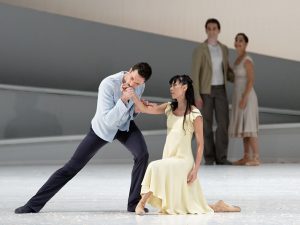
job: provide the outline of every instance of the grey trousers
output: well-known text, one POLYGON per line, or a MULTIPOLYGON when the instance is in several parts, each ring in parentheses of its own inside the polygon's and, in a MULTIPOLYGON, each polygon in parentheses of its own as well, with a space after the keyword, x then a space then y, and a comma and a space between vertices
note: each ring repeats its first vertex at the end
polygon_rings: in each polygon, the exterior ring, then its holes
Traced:
POLYGON ((229 115, 229 111, 226 90, 224 85, 218 85, 216 86, 212 86, 210 94, 201 94, 203 102, 203 107, 201 111, 204 121, 204 158, 206 163, 211 163, 215 162, 217 163, 221 163, 227 160, 228 146, 228 137, 229 115), (213 115, 215 112, 217 127, 215 136, 213 130, 213 115))

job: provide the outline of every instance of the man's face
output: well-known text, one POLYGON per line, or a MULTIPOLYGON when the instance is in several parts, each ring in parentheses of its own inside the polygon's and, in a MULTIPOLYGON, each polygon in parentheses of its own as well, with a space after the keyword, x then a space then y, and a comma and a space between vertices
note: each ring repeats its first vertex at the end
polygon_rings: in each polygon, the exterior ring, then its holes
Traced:
POLYGON ((208 39, 212 39, 217 40, 218 38, 218 34, 219 36, 220 31, 217 24, 215 23, 208 23, 206 28, 206 32, 208 39))
POLYGON ((139 75, 138 70, 132 70, 131 68, 129 72, 128 72, 124 78, 126 85, 129 87, 135 88, 140 85, 144 84, 145 80, 142 76, 139 75))

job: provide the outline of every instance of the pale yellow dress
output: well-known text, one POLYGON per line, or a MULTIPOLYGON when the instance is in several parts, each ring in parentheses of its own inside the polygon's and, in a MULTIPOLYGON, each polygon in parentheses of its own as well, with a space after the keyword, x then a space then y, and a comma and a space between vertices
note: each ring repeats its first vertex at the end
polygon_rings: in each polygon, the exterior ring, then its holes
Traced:
POLYGON ((212 213, 213 211, 208 205, 202 191, 198 178, 190 185, 187 184, 187 177, 194 165, 191 143, 194 130, 193 123, 196 117, 201 116, 200 111, 196 108, 190 113, 186 115, 185 130, 183 130, 183 116, 177 116, 172 113, 170 102, 165 111, 167 118, 167 136, 163 152, 163 156, 161 160, 154 161, 149 164, 143 180, 141 193, 153 192, 152 196, 149 198, 148 203, 157 208, 163 213, 172 214, 191 214, 212 213))

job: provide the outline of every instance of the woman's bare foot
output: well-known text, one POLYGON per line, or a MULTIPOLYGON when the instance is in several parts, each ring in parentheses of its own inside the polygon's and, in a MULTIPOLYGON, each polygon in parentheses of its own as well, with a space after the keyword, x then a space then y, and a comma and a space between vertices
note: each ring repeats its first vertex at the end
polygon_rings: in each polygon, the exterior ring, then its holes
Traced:
POLYGON ((146 213, 145 210, 145 206, 149 197, 152 195, 152 192, 149 192, 145 194, 142 194, 142 196, 135 209, 135 213, 138 215, 144 215, 146 213))
POLYGON ((258 154, 255 154, 252 160, 249 161, 244 165, 249 166, 259 166, 260 164, 260 159, 258 154))
POLYGON ((135 209, 135 213, 138 215, 142 215, 145 214, 145 209, 144 211, 145 204, 142 200, 142 198, 137 205, 135 209))
POLYGON ((158 214, 165 214, 163 210, 161 208, 158 212, 158 214))
POLYGON ((248 166, 259 166, 260 165, 260 161, 258 160, 253 160, 246 162, 245 165, 248 166))
POLYGON ((242 158, 242 159, 235 161, 231 164, 235 165, 246 165, 246 163, 250 161, 248 158, 242 158))
POLYGON ((212 205, 209 206, 215 211, 213 212, 240 212, 241 210, 241 208, 240 207, 231 205, 226 203, 222 200, 219 200, 218 202, 212 205))

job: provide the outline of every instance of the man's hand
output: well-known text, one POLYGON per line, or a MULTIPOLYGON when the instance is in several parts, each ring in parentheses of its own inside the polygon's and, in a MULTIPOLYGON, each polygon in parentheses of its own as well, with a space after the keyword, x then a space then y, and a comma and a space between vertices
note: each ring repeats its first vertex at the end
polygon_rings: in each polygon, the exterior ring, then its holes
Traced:
POLYGON ((201 97, 199 97, 199 98, 195 100, 195 104, 198 109, 202 109, 203 105, 203 101, 201 97))
POLYGON ((133 88, 129 87, 125 88, 122 92, 121 99, 126 105, 131 98, 132 98, 135 93, 133 88))

